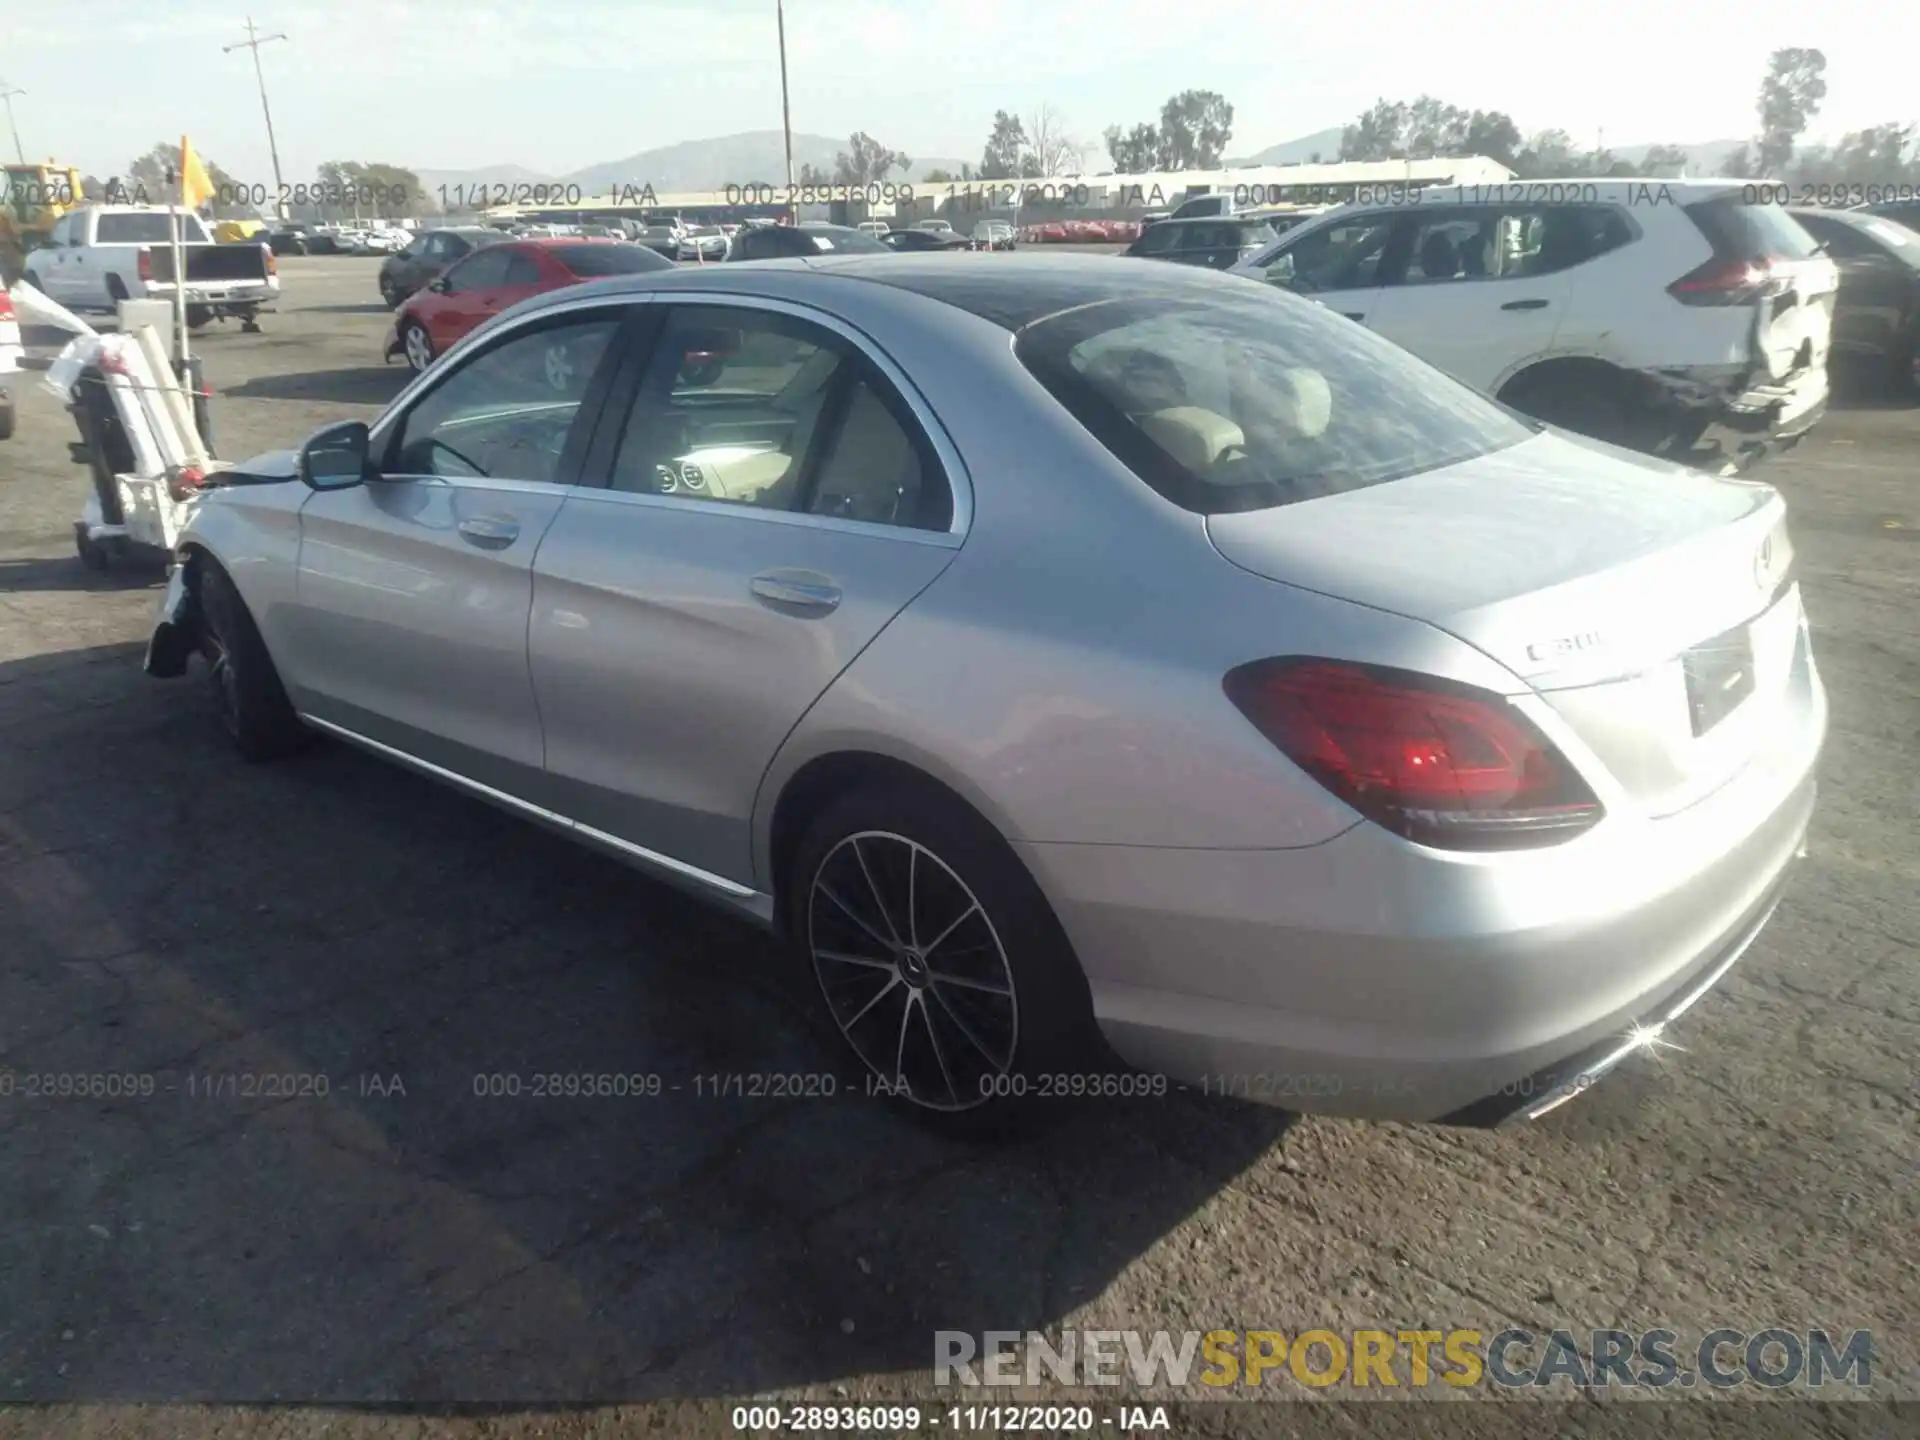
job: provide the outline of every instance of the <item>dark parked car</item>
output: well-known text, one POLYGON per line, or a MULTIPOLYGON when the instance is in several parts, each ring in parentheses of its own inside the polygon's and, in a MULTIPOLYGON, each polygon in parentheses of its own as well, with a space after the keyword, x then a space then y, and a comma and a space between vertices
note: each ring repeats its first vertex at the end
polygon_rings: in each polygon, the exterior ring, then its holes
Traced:
POLYGON ((905 253, 934 252, 965 252, 972 249, 972 243, 966 238, 951 230, 912 228, 892 231, 877 238, 886 248, 905 253))
POLYGON ((1835 304, 1830 356, 1833 367, 1854 366, 1883 387, 1904 391, 1916 387, 1916 336, 1920 334, 1920 234, 1894 219, 1866 211, 1795 207, 1789 211, 1839 268, 1840 282, 1835 304))
POLYGON ((1226 270, 1279 238, 1270 223, 1260 218, 1228 216, 1191 219, 1166 219, 1151 225, 1123 252, 1127 255, 1226 270))
POLYGON ((275 255, 307 255, 310 251, 310 237, 307 231, 298 227, 288 227, 270 231, 261 237, 275 255))
POLYGON ((389 309, 397 308, 407 298, 424 287, 450 265, 481 247, 499 243, 509 237, 499 231, 486 226, 444 228, 422 232, 403 250, 386 258, 381 265, 378 282, 381 295, 389 309))
POLYGON ((1897 200, 1872 203, 1856 207, 1849 213, 1867 214, 1894 221, 1920 233, 1920 200, 1897 200))
POLYGON ((735 237, 726 260, 739 261, 812 256, 843 253, 887 253, 890 247, 874 237, 851 227, 828 224, 804 224, 797 226, 759 226, 744 228, 735 237))

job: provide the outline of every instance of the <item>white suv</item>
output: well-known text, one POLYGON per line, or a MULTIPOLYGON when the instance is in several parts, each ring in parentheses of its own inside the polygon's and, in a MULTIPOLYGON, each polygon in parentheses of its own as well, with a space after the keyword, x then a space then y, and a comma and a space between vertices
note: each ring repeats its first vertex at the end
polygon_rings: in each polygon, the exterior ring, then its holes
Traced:
POLYGON ((1232 270, 1291 289, 1348 315, 1465 382, 1541 420, 1645 451, 1722 469, 1799 439, 1824 415, 1837 268, 1782 207, 1753 201, 1767 191, 1739 181, 1604 180, 1461 186, 1410 192, 1393 205, 1348 204, 1301 224, 1232 270))

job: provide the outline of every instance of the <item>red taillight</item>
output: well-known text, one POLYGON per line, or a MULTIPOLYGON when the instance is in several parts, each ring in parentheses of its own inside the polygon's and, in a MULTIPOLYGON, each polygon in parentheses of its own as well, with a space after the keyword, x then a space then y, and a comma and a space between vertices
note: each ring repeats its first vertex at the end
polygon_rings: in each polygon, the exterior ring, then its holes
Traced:
POLYGON ((168 485, 169 493, 176 502, 182 501, 205 486, 206 474, 202 469, 192 466, 186 466, 172 472, 168 485))
POLYGON ((262 247, 266 251, 265 255, 266 273, 271 277, 277 275, 277 260, 271 249, 267 247, 262 247))
POLYGON ((1366 817, 1408 839, 1441 848, 1482 850, 1525 847, 1565 840, 1593 826, 1604 812, 1588 787, 1531 722, 1495 693, 1409 672, 1320 659, 1288 658, 1244 664, 1224 677, 1225 693, 1267 739, 1322 785, 1366 817))
POLYGON ((1769 262, 1762 258, 1741 260, 1712 259, 1666 287, 1669 294, 1684 304, 1698 306, 1722 306, 1746 304, 1762 295, 1774 280, 1769 262))
POLYGON ((140 281, 146 283, 152 281, 152 258, 150 252, 144 249, 139 252, 137 259, 137 273, 140 281))
POLYGON ((14 307, 9 294, 4 288, 0 288, 0 319, 13 319, 15 315, 14 307))

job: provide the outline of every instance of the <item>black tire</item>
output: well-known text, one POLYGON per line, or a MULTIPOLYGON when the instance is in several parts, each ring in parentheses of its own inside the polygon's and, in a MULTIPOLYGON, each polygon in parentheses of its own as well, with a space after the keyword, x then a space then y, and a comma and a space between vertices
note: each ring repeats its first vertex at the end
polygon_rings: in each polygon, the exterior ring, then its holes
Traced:
POLYGON ((131 298, 124 283, 118 275, 108 275, 107 280, 107 289, 110 298, 117 302, 131 298))
POLYGON ((202 329, 211 322, 214 317, 210 307, 197 305, 187 307, 186 318, 189 329, 194 330, 202 329))
POLYGON ((395 310, 406 298, 391 281, 384 278, 380 282, 380 290, 382 298, 388 310, 395 310))
MULTIPOLYGON (((827 1020, 857 1063, 866 1092, 887 1097, 919 1121, 948 1132, 985 1138, 1059 1116, 1070 1107, 1054 1077, 1125 1073, 1097 1035, 1087 983, 1069 943, 1037 884, 1004 840, 972 810, 933 788, 907 783, 850 792, 829 803, 807 828, 787 878, 784 909, 791 943, 812 974, 827 1020), (887 937, 905 934, 905 943, 889 949, 887 937)), ((1065 1087, 1085 1093, 1088 1080, 1065 1087)))
POLYGON ((198 567, 201 653, 208 662, 216 712, 223 730, 244 759, 259 762, 284 757, 302 748, 312 736, 292 708, 262 638, 230 577, 216 564, 202 558, 198 567))
POLYGON ((76 552, 82 564, 86 569, 99 573, 105 573, 110 569, 111 555, 107 548, 94 541, 82 528, 75 531, 76 541, 76 552))
POLYGON ((16 424, 16 409, 13 401, 8 397, 0 394, 0 441, 9 439, 15 434, 16 424))

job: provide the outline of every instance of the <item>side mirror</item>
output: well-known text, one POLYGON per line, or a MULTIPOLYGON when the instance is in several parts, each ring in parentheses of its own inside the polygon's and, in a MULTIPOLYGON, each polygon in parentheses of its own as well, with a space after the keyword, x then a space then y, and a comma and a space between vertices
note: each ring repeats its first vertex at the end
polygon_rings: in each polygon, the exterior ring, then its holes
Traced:
POLYGON ((362 421, 343 421, 323 428, 309 438, 299 452, 298 474, 309 487, 317 491, 346 489, 364 483, 370 472, 370 428, 362 421))

